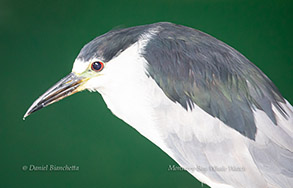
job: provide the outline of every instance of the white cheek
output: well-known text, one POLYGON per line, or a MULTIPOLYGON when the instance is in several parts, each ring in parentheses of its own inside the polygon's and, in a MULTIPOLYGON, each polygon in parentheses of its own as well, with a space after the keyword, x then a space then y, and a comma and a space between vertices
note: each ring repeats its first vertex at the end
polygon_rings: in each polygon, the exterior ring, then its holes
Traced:
POLYGON ((81 59, 76 59, 73 66, 72 72, 75 73, 80 74, 84 72, 87 68, 88 67, 88 63, 80 60, 81 59))
POLYGON ((94 77, 88 80, 84 86, 85 88, 86 89, 92 92, 93 91, 100 91, 98 92, 103 93, 103 88, 105 87, 103 87, 106 83, 105 84, 105 80, 101 74, 100 76, 94 77))

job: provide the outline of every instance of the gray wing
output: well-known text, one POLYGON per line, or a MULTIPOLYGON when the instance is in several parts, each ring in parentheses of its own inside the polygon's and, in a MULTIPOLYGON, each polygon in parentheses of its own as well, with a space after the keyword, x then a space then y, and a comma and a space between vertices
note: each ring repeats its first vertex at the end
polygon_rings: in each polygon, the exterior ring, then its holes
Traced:
POLYGON ((286 114, 278 102, 286 103, 278 90, 268 77, 244 56, 231 47, 211 36, 197 30, 183 26, 167 23, 159 23, 160 32, 147 44, 143 55, 149 64, 147 71, 148 75, 152 77, 165 93, 172 101, 180 103, 186 109, 192 109, 194 103, 214 117, 216 117, 229 126, 249 138, 255 140, 256 127, 252 110, 256 108, 264 111, 269 118, 277 125, 275 115, 272 109, 273 104, 286 118, 286 114))
MULTIPOLYGON (((292 151, 293 135, 293 111, 291 106, 281 95, 278 90, 268 77, 245 57, 230 46, 206 34, 188 27, 166 23, 158 23, 159 32, 148 42, 142 54, 148 63, 147 73, 157 84, 168 98, 174 102, 178 103, 189 113, 183 113, 174 106, 165 109, 162 115, 160 127, 166 125, 174 129, 163 129, 169 131, 165 140, 167 146, 172 151, 170 155, 182 166, 186 168, 201 165, 205 167, 214 166, 246 167, 242 173, 214 171, 202 171, 211 181, 238 187, 291 187, 293 180, 293 155, 292 151), (196 121, 197 113, 201 113, 200 108, 209 115, 199 115, 205 117, 205 122, 196 121), (165 121, 170 116, 176 117, 165 121), (190 124, 196 128, 190 128, 190 124), (173 127, 183 127, 179 129, 173 127), (236 134, 235 130, 241 134, 236 134), (221 120, 219 124, 217 119, 221 120), (189 137, 185 135, 193 135, 189 137)), ((199 177, 197 173, 190 171, 195 177, 199 177)))

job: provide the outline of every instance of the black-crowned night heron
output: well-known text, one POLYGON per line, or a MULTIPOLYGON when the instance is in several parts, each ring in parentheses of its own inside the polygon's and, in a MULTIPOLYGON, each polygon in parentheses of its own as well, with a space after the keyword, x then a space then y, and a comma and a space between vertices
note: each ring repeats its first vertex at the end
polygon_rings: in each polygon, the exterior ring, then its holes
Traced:
POLYGON ((191 28, 170 23, 156 23, 154 24, 114 30, 96 38, 84 46, 74 62, 72 72, 56 84, 35 101, 26 113, 25 117, 38 110, 78 91, 87 90, 100 92, 108 107, 114 114, 127 123, 159 147, 200 181, 212 187, 257 188, 293 187, 293 108, 282 96, 276 87, 266 75, 239 52, 226 44, 207 34, 191 28))

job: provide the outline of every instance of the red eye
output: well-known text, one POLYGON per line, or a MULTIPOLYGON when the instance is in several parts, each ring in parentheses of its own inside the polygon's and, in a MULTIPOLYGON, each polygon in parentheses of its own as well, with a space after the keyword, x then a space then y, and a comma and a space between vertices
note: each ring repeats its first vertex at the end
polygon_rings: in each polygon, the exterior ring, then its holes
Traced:
POLYGON ((104 64, 102 62, 96 61, 97 62, 93 62, 91 65, 91 69, 97 72, 101 71, 104 67, 104 64))

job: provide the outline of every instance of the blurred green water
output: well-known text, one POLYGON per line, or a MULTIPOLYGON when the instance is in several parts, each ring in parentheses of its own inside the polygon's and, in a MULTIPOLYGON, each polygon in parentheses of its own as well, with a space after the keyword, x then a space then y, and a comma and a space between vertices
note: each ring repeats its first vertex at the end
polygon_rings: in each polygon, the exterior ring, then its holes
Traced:
POLYGON ((1 83, 0 170, 0 187, 137 187, 201 187, 201 183, 184 171, 168 171, 168 165, 177 164, 159 149, 119 119, 113 116, 104 103, 100 95, 96 93, 83 92, 65 99, 34 114, 24 122, 21 117, 35 99, 57 81, 71 71, 72 64, 81 47, 95 37, 104 33, 116 27, 126 27, 163 21, 168 21, 193 27, 208 33, 227 43, 242 53, 263 70, 276 85, 287 100, 293 103, 292 92, 292 76, 293 68, 292 59, 293 47, 292 43, 293 24, 292 19, 293 5, 292 1, 280 1, 262 0, 258 1, 206 0, 156 0, 142 1, 136 0, 122 1, 118 0, 112 1, 49 1, 39 0, 32 1, 0 0, 0 23, 1 83), (80 170, 65 172, 37 171, 22 170, 29 165, 73 165, 78 166, 80 170))

